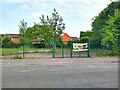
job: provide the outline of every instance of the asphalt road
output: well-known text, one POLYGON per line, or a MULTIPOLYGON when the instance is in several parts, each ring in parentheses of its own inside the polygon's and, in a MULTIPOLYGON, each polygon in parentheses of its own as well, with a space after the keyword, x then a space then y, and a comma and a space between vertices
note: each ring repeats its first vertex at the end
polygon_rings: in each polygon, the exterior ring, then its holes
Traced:
POLYGON ((3 60, 2 67, 2 88, 118 88, 118 64, 116 61, 119 59, 115 58, 75 58, 59 59, 55 58, 57 59, 51 59, 45 60, 47 59, 35 60, 3 60))

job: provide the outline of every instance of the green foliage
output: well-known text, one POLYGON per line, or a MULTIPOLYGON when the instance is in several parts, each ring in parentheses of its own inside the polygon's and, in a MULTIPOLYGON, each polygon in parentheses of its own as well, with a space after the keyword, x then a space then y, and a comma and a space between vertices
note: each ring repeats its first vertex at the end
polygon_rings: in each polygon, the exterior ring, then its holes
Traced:
POLYGON ((13 48, 17 47, 15 48, 19 47, 19 44, 15 43, 14 44, 11 40, 11 36, 9 35, 5 35, 1 38, 2 44, 2 48, 11 48, 15 47, 13 48))
MULTIPOLYGON (((40 25, 44 26, 43 29, 45 30, 44 33, 45 34, 47 35, 45 36, 49 36, 49 41, 55 40, 53 41, 58 41, 62 38, 60 38, 62 33, 63 33, 63 31, 65 28, 65 24, 63 23, 63 19, 62 18, 56 10, 55 8, 53 14, 52 12, 52 16, 50 19, 47 15, 46 20, 44 15, 41 15, 43 16, 39 19, 41 20, 40 25)), ((46 40, 48 39, 46 38, 45 38, 46 40)))
POLYGON ((43 42, 45 46, 51 47, 52 42, 53 40, 57 42, 60 41, 61 41, 61 33, 62 35, 64 28, 65 30, 65 23, 64 25, 63 20, 62 18, 54 8, 54 12, 52 13, 52 17, 49 18, 47 15, 46 19, 44 15, 42 15, 42 17, 40 19, 40 23, 38 24, 35 23, 33 27, 26 28, 28 29, 26 31, 25 28, 25 24, 24 20, 22 21, 21 22, 21 27, 20 29, 23 33, 23 31, 26 32, 21 35, 22 36, 22 40, 25 36, 25 41, 30 42, 30 43, 34 42, 38 45, 34 45, 34 46, 43 45, 43 42))
POLYGON ((93 31, 97 31, 102 29, 100 28, 103 28, 105 24, 106 26, 106 22, 109 18, 109 14, 111 16, 114 16, 114 10, 119 9, 118 6, 120 6, 120 1, 115 1, 117 2, 111 2, 110 6, 109 4, 107 8, 106 6, 106 8, 102 10, 100 14, 94 18, 94 22, 93 20, 92 25, 93 31))
POLYGON ((88 41, 88 38, 89 40, 92 34, 92 32, 91 31, 87 31, 85 32, 81 31, 80 34, 80 38, 79 42, 84 43, 88 41))
POLYGON ((109 48, 117 48, 118 46, 117 47, 118 43, 118 32, 120 28, 120 21, 117 20, 120 20, 120 12, 117 10, 119 9, 115 10, 115 12, 113 18, 112 16, 108 16, 110 17, 108 21, 106 23, 108 24, 102 28, 102 32, 105 32, 100 34, 103 34, 101 35, 102 37, 101 44, 109 48))
POLYGON ((2 37, 4 36, 0 35, 0 49, 2 46, 2 37))
POLYGON ((48 45, 44 45, 46 44, 42 41, 40 43, 33 44, 32 47, 41 48, 46 48, 44 47, 48 45))
POLYGON ((95 46, 97 46, 97 48, 99 48, 103 47, 108 49, 112 49, 110 50, 118 48, 118 40, 120 25, 120 10, 119 12, 120 1, 114 1, 116 2, 111 2, 111 4, 103 10, 101 12, 98 16, 96 16, 92 24, 92 29, 93 33, 91 39, 91 43, 93 44, 93 48, 95 46))
POLYGON ((20 26, 19 24, 20 32, 19 30, 20 34, 20 38, 19 36, 21 43, 25 43, 27 40, 25 36, 25 35, 27 28, 27 22, 24 21, 24 18, 21 22, 20 20, 20 26))

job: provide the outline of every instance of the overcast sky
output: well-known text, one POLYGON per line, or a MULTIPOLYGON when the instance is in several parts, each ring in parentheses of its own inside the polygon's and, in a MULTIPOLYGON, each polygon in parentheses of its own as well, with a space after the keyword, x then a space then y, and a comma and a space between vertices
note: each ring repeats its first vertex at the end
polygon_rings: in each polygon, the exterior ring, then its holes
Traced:
POLYGON ((39 17, 41 17, 43 13, 46 17, 46 15, 51 16, 51 12, 52 14, 54 7, 58 11, 60 16, 62 16, 63 19, 66 26, 66 29, 63 31, 71 36, 75 36, 79 37, 80 30, 81 31, 91 30, 91 25, 92 21, 91 19, 98 15, 109 3, 110 5, 110 0, 0 0, 0 11, 3 11, 1 12, 0 13, 0 31, 1 29, 0 33, 6 34, 4 33, 19 33, 19 29, 18 25, 20 24, 20 20, 25 19, 25 20, 28 24, 28 27, 30 27, 34 25, 34 22, 38 23, 40 22, 39 17))

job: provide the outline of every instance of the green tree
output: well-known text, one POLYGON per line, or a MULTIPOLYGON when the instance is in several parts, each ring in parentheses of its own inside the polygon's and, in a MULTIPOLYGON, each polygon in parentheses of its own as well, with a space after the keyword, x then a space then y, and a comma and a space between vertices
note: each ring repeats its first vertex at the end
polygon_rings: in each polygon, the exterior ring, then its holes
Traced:
POLYGON ((54 8, 54 12, 52 13, 52 17, 49 18, 47 15, 46 19, 44 15, 41 16, 43 17, 40 17, 40 23, 36 24, 35 22, 33 27, 26 28, 28 29, 25 31, 26 36, 25 34, 25 36, 27 39, 35 42, 40 42, 38 43, 43 42, 48 46, 51 46, 53 40, 57 42, 60 41, 61 41, 61 33, 62 35, 64 28, 65 30, 65 23, 64 25, 63 20, 62 18, 54 8))
MULTIPOLYGON (((119 7, 120 7, 120 1, 118 0, 118 1, 111 2, 107 7, 100 12, 100 14, 94 18, 94 21, 92 22, 92 31, 93 31, 93 33, 91 38, 91 41, 94 46, 97 46, 98 48, 104 47, 104 46, 106 47, 106 46, 109 48, 111 46, 107 45, 108 44, 107 42, 109 42, 109 40, 110 40, 110 43, 109 44, 112 44, 113 43, 113 41, 115 41, 115 40, 112 40, 114 36, 115 39, 116 35, 112 33, 114 33, 115 32, 110 29, 110 27, 112 27, 112 25, 115 25, 118 26, 117 23, 111 24, 107 22, 112 22, 112 17, 114 17, 114 12, 117 9, 119 10, 119 7), (110 35, 111 38, 111 40, 110 39, 108 40, 108 37, 107 36, 110 35), (107 35, 105 36, 105 35, 107 35), (111 19, 111 20, 110 19, 111 19), (107 30, 106 30, 107 29, 107 30), (109 30, 108 30, 109 29, 109 30), (112 42, 112 43, 111 42, 112 42)), ((118 19, 117 19, 118 20, 118 19)))
POLYGON ((63 33, 64 28, 65 30, 65 23, 63 23, 63 20, 61 16, 60 16, 56 10, 55 8, 53 14, 52 12, 52 17, 50 18, 47 16, 46 20, 44 15, 41 15, 43 16, 39 19, 41 20, 40 24, 48 28, 46 28, 46 29, 44 33, 47 32, 45 33, 50 34, 49 39, 52 40, 57 41, 61 39, 62 38, 60 38, 62 33, 63 33), (49 30, 46 30, 48 29, 49 27, 49 30))
POLYGON ((94 21, 92 23, 92 30, 95 31, 101 30, 102 27, 104 27, 104 25, 107 25, 106 21, 108 21, 109 17, 110 16, 114 16, 114 10, 119 9, 120 5, 120 1, 114 1, 116 2, 111 2, 106 8, 102 10, 98 16, 94 17, 94 21))
POLYGON ((51 33, 54 32, 51 30, 53 30, 50 26, 46 25, 41 25, 34 23, 36 24, 32 27, 27 28, 25 35, 25 38, 26 36, 27 40, 30 40, 27 42, 33 42, 37 44, 40 44, 44 42, 47 46, 50 45, 50 44, 53 39, 52 37, 53 37, 51 33))
POLYGON ((25 43, 26 41, 27 40, 25 35, 26 35, 27 26, 27 22, 24 21, 24 18, 21 22, 20 20, 20 26, 19 24, 20 32, 19 30, 20 35, 20 39, 21 43, 25 43))
POLYGON ((0 49, 2 46, 2 35, 0 35, 0 49))
POLYGON ((120 29, 120 13, 118 9, 116 9, 114 13, 114 16, 109 16, 109 19, 106 23, 108 24, 106 25, 102 28, 102 32, 104 33, 101 33, 102 38, 101 43, 103 45, 107 47, 108 48, 118 48, 118 37, 119 33, 118 33, 120 29))

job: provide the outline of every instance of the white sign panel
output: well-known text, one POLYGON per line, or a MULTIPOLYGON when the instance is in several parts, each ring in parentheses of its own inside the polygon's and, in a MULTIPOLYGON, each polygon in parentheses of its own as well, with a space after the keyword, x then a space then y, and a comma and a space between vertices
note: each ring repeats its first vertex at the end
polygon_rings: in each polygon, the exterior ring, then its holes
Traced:
POLYGON ((73 51, 87 51, 88 49, 88 44, 86 43, 73 43, 73 51))

